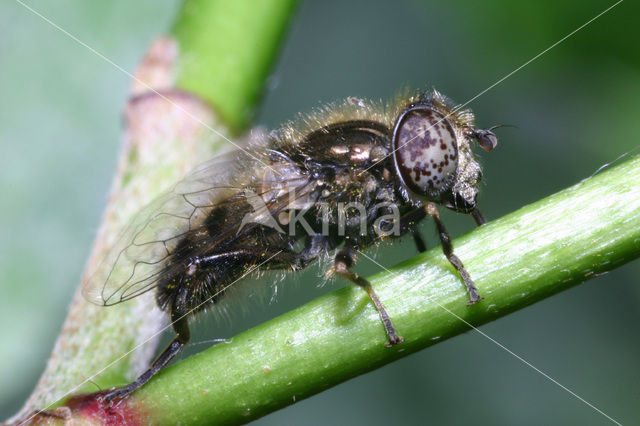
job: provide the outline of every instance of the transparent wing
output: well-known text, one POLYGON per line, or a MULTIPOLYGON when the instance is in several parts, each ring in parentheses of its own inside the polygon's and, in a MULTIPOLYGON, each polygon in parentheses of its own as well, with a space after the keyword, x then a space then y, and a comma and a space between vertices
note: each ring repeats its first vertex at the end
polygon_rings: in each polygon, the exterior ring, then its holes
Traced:
MULTIPOLYGON (((113 305, 140 295, 155 288, 160 278, 170 271, 176 247, 184 237, 212 239, 203 229, 205 219, 213 209, 224 205, 230 207, 228 211, 235 211, 234 204, 252 205, 254 218, 247 224, 246 231, 277 210, 285 209, 289 203, 289 191, 304 187, 309 182, 306 176, 301 175, 298 169, 282 159, 270 162, 266 150, 262 155, 247 159, 246 153, 233 151, 202 164, 175 185, 173 189, 158 198, 138 213, 113 246, 100 264, 88 274, 89 278, 83 283, 83 294, 89 301, 101 305, 113 305), (260 203, 252 202, 255 197, 259 197, 260 203)), ((220 224, 216 236, 221 239, 236 234, 243 218, 228 217, 220 224)), ((207 246, 215 245, 217 241, 207 241, 207 246)), ((300 197, 304 197, 307 191, 299 191, 300 197)))

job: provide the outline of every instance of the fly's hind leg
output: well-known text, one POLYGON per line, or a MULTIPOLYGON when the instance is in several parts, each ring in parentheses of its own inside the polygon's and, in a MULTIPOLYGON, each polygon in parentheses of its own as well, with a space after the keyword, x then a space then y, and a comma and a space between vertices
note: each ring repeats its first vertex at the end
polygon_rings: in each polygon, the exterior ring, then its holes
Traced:
POLYGON ((346 247, 337 252, 334 262, 334 271, 339 274, 348 279, 365 290, 374 304, 378 312, 388 337, 387 348, 403 342, 403 338, 398 336, 394 326, 387 312, 368 280, 351 271, 350 268, 356 263, 357 259, 355 251, 351 247, 346 247))
POLYGON ((173 328, 176 334, 176 336, 146 371, 133 382, 126 386, 115 389, 105 395, 104 400, 109 401, 118 398, 126 397, 140 387, 147 383, 150 379, 167 365, 184 347, 190 341, 190 333, 188 325, 188 319, 182 311, 180 312, 172 312, 171 318, 173 328))
POLYGON ((423 208, 426 214, 430 216, 434 219, 438 232, 444 254, 459 273, 465 284, 469 297, 468 305, 471 305, 482 300, 473 281, 460 260, 453 252, 453 248, 450 237, 440 218, 439 213, 434 203, 427 203, 423 208))

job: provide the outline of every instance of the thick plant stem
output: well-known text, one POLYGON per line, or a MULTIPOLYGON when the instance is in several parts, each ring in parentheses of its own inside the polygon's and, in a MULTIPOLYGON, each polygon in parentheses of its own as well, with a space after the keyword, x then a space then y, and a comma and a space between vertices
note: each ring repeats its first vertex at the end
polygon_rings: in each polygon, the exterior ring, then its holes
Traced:
POLYGON ((148 414, 146 421, 161 424, 239 424, 259 417, 419 350, 483 324, 615 268, 640 256, 640 160, 639 156, 475 230, 454 241, 455 250, 475 280, 484 300, 470 307, 461 281, 438 247, 372 277, 371 282, 386 306, 405 342, 391 348, 385 347, 386 336, 377 313, 366 294, 359 288, 347 286, 234 337, 232 342, 215 346, 168 368, 131 396, 127 406, 148 414))

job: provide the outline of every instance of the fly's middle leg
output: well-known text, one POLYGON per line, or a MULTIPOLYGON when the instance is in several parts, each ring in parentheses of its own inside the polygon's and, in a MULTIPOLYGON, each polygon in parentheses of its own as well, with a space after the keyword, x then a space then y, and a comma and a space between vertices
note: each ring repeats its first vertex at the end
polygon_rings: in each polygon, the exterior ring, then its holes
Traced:
POLYGON ((403 342, 403 338, 397 334, 396 330, 385 308, 368 280, 351 271, 350 268, 356 263, 357 259, 355 251, 351 247, 346 247, 337 252, 334 262, 334 269, 335 273, 339 274, 348 279, 352 282, 365 290, 374 304, 378 312, 388 337, 387 348, 403 342))
POLYGON ((412 235, 416 248, 420 254, 427 250, 427 247, 425 242, 423 238, 420 234, 418 230, 412 230, 412 235))

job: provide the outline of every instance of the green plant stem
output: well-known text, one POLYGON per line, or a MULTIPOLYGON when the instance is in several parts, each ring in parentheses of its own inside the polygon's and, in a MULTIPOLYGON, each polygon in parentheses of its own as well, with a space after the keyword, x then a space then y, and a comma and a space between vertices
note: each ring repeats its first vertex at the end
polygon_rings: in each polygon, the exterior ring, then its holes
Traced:
POLYGON ((218 114, 234 132, 244 129, 249 123, 259 99, 267 76, 275 59, 279 45, 297 0, 255 0, 251 1, 205 0, 190 0, 184 2, 172 32, 182 48, 177 70, 177 87, 195 93, 213 106, 218 114))
POLYGON ((405 341, 392 348, 385 348, 385 334, 377 314, 364 291, 351 285, 338 290, 234 337, 231 343, 220 344, 167 368, 132 396, 132 403, 142 405, 158 424, 234 424, 246 422, 293 403, 342 382, 470 329, 468 324, 481 325, 633 260, 640 255, 640 160, 639 156, 464 235, 454 241, 455 250, 476 282, 484 300, 470 308, 460 279, 438 247, 372 277, 371 281, 405 341))

